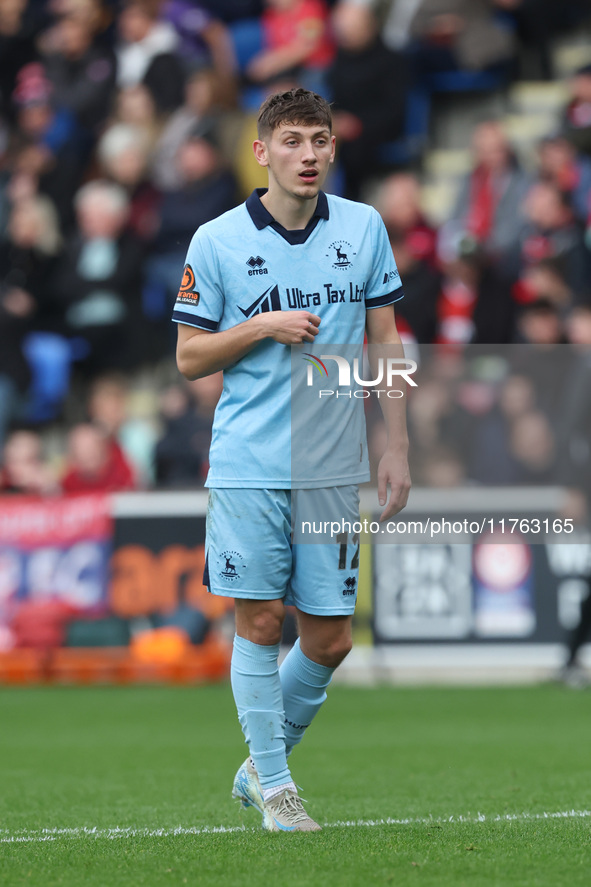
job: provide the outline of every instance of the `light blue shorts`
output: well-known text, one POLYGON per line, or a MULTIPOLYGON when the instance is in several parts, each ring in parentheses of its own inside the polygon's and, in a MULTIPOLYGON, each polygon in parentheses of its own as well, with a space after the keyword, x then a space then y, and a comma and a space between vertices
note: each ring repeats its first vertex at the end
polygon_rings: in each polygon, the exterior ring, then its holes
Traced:
POLYGON ((299 542, 294 543, 292 529, 300 518, 315 518, 316 529, 330 517, 345 522, 345 530, 359 519, 359 496, 357 484, 320 490, 213 489, 209 491, 206 534, 206 562, 204 582, 211 593, 228 597, 260 600, 281 599, 307 613, 317 615, 351 615, 355 610, 359 567, 359 538, 354 532, 315 534, 311 532, 295 534, 299 542))

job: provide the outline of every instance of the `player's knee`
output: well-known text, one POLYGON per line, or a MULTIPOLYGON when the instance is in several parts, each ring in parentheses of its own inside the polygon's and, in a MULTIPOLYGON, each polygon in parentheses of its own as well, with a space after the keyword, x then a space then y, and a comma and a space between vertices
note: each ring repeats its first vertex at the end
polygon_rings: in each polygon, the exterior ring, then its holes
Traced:
POLYGON ((344 634, 335 637, 332 639, 320 649, 316 651, 315 661, 330 668, 334 668, 338 667, 352 649, 352 640, 350 634, 344 634))
POLYGON ((249 639, 254 643, 262 645, 272 645, 280 642, 284 617, 284 613, 274 607, 273 609, 263 610, 253 614, 249 620, 249 639))

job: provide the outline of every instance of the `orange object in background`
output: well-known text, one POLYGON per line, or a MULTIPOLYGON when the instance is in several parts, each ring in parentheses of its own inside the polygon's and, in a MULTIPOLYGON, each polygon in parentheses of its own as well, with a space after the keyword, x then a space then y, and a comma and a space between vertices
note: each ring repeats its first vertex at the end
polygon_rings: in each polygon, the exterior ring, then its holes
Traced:
MULTIPOLYGON (((181 630, 174 628, 157 629, 160 660, 154 658, 153 637, 138 638, 134 651, 128 647, 94 648, 79 648, 59 647, 52 650, 18 649, 0 653, 0 685, 35 685, 52 683, 82 685, 155 683, 196 684, 222 680, 229 676, 232 645, 221 636, 211 633, 204 643, 196 646, 188 643, 181 630), (144 658, 151 646, 150 658, 144 658)), ((149 637, 154 632, 145 632, 149 637)))
POLYGON ((173 626, 157 628, 143 632, 132 638, 130 646, 132 656, 139 662, 159 664, 174 664, 181 660, 191 646, 189 635, 182 629, 173 626))
POLYGON ((23 649, 15 649, 5 652, 0 652, 0 684, 21 685, 33 685, 42 683, 46 680, 48 655, 44 650, 25 648, 23 649))
POLYGON ((129 654, 128 649, 124 647, 90 648, 80 648, 62 647, 55 649, 48 664, 47 679, 50 683, 85 685, 106 684, 119 683, 119 673, 129 654))

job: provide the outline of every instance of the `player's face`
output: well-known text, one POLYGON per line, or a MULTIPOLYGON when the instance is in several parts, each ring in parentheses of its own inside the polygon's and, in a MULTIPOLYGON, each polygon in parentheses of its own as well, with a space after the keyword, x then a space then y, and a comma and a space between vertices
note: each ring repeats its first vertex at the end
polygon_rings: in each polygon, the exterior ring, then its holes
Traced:
POLYGON ((290 124, 280 124, 266 141, 258 140, 254 143, 255 155, 260 165, 268 168, 270 189, 279 190, 303 200, 314 199, 325 181, 330 164, 334 161, 335 140, 328 129, 321 125, 301 126, 290 124))

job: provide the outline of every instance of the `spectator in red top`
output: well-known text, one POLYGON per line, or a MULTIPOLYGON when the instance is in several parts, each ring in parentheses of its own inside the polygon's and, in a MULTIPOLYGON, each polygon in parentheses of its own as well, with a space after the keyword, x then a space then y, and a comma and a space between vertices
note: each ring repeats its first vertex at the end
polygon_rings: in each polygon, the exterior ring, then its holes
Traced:
POLYGON ((266 0, 267 8, 262 17, 265 47, 250 63, 247 69, 248 76, 253 82, 269 84, 283 77, 301 79, 311 88, 310 78, 326 69, 333 60, 335 52, 328 28, 328 12, 324 0, 266 0))
POLYGON ((565 270, 561 260, 548 256, 525 266, 520 277, 512 288, 512 294, 515 301, 520 305, 525 306, 542 301, 549 302, 563 313, 571 308, 573 301, 573 294, 569 287, 565 278, 565 270))
POLYGON ((589 303, 591 299, 590 255, 585 246, 582 226, 576 219, 569 198, 554 182, 541 180, 532 186, 524 203, 524 209, 529 222, 516 247, 520 250, 520 260, 523 268, 536 264, 543 260, 552 259, 557 265, 566 284, 574 295, 575 301, 589 303))
POLYGON ((490 261, 475 240, 465 237, 458 239, 447 236, 440 241, 439 252, 444 274, 437 307, 438 325, 436 341, 443 344, 469 343, 486 344, 512 341, 516 308, 510 290, 500 272, 490 261))
POLYGON ((386 178, 380 187, 379 200, 377 207, 392 238, 405 241, 407 247, 415 259, 426 262, 434 268, 438 265, 436 254, 437 233, 424 216, 420 204, 420 185, 416 175, 407 172, 393 174, 386 178))
POLYGON ((494 121, 487 121, 475 128, 472 144, 474 162, 472 170, 463 178, 458 197, 449 225, 467 235, 480 244, 485 252, 501 269, 504 265, 503 260, 519 238, 525 225, 522 203, 529 185, 529 177, 521 170, 501 125, 494 121))
POLYGON ((124 375, 114 374, 107 374, 96 379, 92 385, 87 404, 87 417, 91 423, 100 427, 121 450, 132 469, 136 480, 141 487, 150 483, 153 472, 153 450, 157 437, 157 430, 149 418, 135 415, 130 407, 129 385, 128 380, 124 375))
POLYGON ((135 482, 133 473, 119 445, 100 428, 90 423, 82 423, 72 429, 68 438, 68 458, 65 475, 62 480, 62 488, 65 493, 113 492, 135 489, 135 482))
POLYGON ((436 306, 440 289, 440 277, 438 261, 436 253, 437 233, 424 217, 420 204, 420 185, 416 176, 408 171, 389 175, 380 188, 377 207, 385 223, 408 298, 400 302, 396 310, 397 316, 406 321, 417 341, 422 343, 433 342, 436 330, 436 306))

